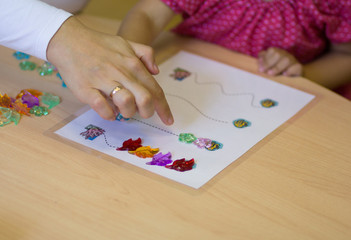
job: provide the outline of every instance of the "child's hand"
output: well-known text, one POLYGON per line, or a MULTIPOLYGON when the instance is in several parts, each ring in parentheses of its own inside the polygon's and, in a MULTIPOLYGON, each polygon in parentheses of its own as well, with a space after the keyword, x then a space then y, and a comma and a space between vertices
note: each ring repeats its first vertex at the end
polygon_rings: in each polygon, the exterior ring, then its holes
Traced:
POLYGON ((264 51, 260 51, 258 58, 258 63, 259 71, 273 76, 281 74, 285 76, 302 76, 303 68, 302 64, 297 61, 295 57, 288 52, 282 49, 272 47, 264 51))

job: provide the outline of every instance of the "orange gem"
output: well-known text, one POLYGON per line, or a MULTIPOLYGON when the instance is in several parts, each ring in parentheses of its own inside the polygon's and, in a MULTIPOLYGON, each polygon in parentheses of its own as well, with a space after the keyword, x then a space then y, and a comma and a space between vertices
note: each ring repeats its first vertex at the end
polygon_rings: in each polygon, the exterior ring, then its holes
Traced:
POLYGON ((42 92, 34 89, 23 89, 16 97, 16 99, 21 98, 25 93, 29 93, 34 96, 38 98, 40 96, 43 94, 42 92))
POLYGON ((12 108, 12 102, 10 97, 6 94, 2 95, 0 95, 0 106, 3 107, 8 108, 12 108))
POLYGON ((159 148, 154 148, 154 149, 149 146, 138 147, 135 151, 127 151, 131 154, 133 154, 141 158, 149 158, 154 156, 159 150, 159 148))
POLYGON ((17 99, 13 105, 13 108, 19 113, 23 115, 24 115, 30 116, 30 108, 25 104, 18 100, 17 99))

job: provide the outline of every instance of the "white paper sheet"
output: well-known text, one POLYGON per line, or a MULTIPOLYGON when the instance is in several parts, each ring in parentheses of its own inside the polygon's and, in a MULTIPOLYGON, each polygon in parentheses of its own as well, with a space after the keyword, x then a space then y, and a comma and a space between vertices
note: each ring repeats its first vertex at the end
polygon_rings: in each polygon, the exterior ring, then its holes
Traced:
POLYGON ((57 134, 78 143, 147 170, 195 188, 199 188, 269 134, 294 115, 313 99, 313 95, 283 85, 261 77, 218 62, 185 52, 180 52, 160 65, 160 73, 156 78, 166 94, 169 103, 176 122, 170 127, 163 125, 156 115, 149 119, 143 119, 137 116, 133 119, 125 122, 116 121, 112 122, 103 120, 91 109, 55 132, 57 134), (120 147, 124 141, 130 138, 135 139, 140 137, 143 141, 143 145, 160 148, 160 152, 164 153, 171 152, 173 160, 184 158, 189 159, 194 158, 196 162, 196 167, 190 171, 180 172, 160 166, 149 165, 145 162, 151 162, 150 158, 143 159, 124 151, 116 151, 115 147, 120 147), (223 148, 215 151, 201 149, 194 145, 180 142, 177 136, 181 133, 192 133, 197 137, 209 138, 223 144, 223 148), (81 134, 90 123, 105 130, 105 134, 98 137, 93 140, 86 140, 81 134), (181 68, 189 71, 191 75, 180 81, 171 76, 176 68, 181 68), (246 119, 252 124, 244 128, 238 128, 233 125, 235 119, 246 119), (278 104, 270 108, 262 107, 260 102, 264 99, 272 99, 278 104))

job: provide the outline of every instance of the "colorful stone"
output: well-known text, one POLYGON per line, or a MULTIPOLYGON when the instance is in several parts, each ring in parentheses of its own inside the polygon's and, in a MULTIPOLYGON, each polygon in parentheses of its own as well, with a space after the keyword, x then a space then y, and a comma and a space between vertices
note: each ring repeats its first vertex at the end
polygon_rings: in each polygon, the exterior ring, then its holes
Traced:
POLYGON ((17 60, 28 59, 30 58, 30 55, 27 54, 22 52, 16 51, 18 52, 13 53, 13 55, 17 60))
POLYGON ((116 120, 119 121, 127 121, 131 119, 129 118, 125 118, 121 115, 123 114, 118 113, 116 117, 116 120))
POLYGON ((211 151, 215 151, 223 148, 223 144, 216 141, 212 141, 211 144, 211 146, 210 147, 206 147, 207 150, 211 151))
POLYGON ((12 108, 12 100, 7 94, 1 95, 0 93, 0 107, 11 108, 12 108))
POLYGON ((149 146, 143 146, 141 147, 140 147, 134 151, 127 151, 131 154, 133 154, 141 158, 146 158, 153 157, 159 150, 159 148, 152 148, 149 146))
POLYGON ((19 63, 20 68, 25 71, 32 71, 36 68, 36 64, 34 62, 28 61, 23 61, 19 63))
POLYGON ((29 108, 32 108, 34 106, 39 106, 39 99, 28 92, 23 95, 22 94, 21 100, 22 98, 22 103, 26 104, 29 108))
POLYGON ((180 159, 173 162, 172 165, 170 165, 164 166, 167 168, 182 172, 192 170, 195 165, 195 163, 194 159, 192 159, 188 161, 183 158, 184 159, 180 159))
POLYGON ((93 140, 97 137, 105 133, 105 130, 101 128, 91 124, 86 127, 85 126, 86 131, 79 134, 85 137, 85 139, 93 140))
POLYGON ((142 147, 141 142, 142 142, 141 138, 135 139, 137 140, 132 140, 132 138, 131 138, 127 140, 123 142, 123 143, 122 147, 117 148, 116 150, 121 151, 134 151, 140 147, 142 147))
POLYGON ((204 149, 202 148, 207 148, 211 147, 212 140, 207 138, 200 138, 196 139, 193 143, 194 144, 199 148, 204 149))
POLYGON ((159 153, 153 156, 152 161, 150 162, 145 163, 149 165, 166 166, 168 164, 172 163, 171 157, 172 157, 171 153, 169 152, 165 154, 159 153))
POLYGON ((59 97, 54 95, 50 93, 46 93, 44 92, 41 98, 42 102, 47 105, 48 105, 48 109, 50 109, 56 106, 60 103, 60 99, 59 97))
POLYGON ((251 126, 251 122, 247 121, 249 120, 241 119, 237 119, 233 121, 233 125, 238 128, 243 128, 251 126))
POLYGON ((193 135, 195 134, 189 133, 182 133, 178 136, 180 137, 178 138, 180 142, 191 143, 193 143, 197 138, 193 135))
POLYGON ((39 75, 43 76, 50 75, 56 70, 55 66, 48 62, 45 62, 44 64, 39 67, 38 67, 37 71, 39 72, 39 75))
POLYGON ((269 108, 279 105, 277 104, 279 103, 271 99, 265 99, 260 102, 262 107, 269 108))
POLYGON ((23 103, 22 103, 19 99, 14 102, 13 103, 13 109, 17 111, 19 113, 23 115, 31 116, 30 115, 30 109, 27 105, 23 103))
POLYGON ((188 71, 184 69, 180 68, 176 68, 174 71, 174 73, 169 76, 173 77, 176 80, 181 81, 185 79, 187 77, 191 75, 192 74, 188 71))
POLYGON ((33 106, 30 110, 30 113, 35 115, 36 116, 41 116, 46 115, 50 112, 48 112, 48 108, 43 106, 35 106, 37 105, 33 106))
POLYGON ((0 109, 2 116, 6 118, 10 121, 15 123, 16 126, 18 124, 21 117, 19 113, 11 109, 7 108, 0 107, 0 109))
POLYGON ((0 114, 0 127, 4 126, 11 123, 11 120, 8 119, 0 114))
POLYGON ((62 87, 67 88, 67 86, 63 80, 60 74, 61 73, 57 73, 56 75, 62 82, 62 87))
POLYGON ((24 94, 29 93, 34 96, 38 98, 40 96, 43 94, 42 92, 34 89, 25 89, 21 90, 19 94, 15 97, 17 98, 21 98, 24 94))

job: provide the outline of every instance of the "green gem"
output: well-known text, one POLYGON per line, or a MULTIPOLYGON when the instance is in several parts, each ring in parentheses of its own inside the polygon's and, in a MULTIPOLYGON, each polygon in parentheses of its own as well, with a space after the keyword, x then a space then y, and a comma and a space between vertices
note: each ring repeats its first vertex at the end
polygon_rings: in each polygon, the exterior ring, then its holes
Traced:
POLYGON ((54 72, 55 68, 51 63, 47 62, 44 63, 44 64, 39 67, 37 68, 39 69, 37 69, 40 75, 43 76, 50 75, 54 72))
POLYGON ((48 108, 43 106, 33 106, 30 111, 30 113, 35 115, 36 116, 41 116, 46 115, 50 112, 48 112, 48 108))
MULTIPOLYGON (((0 107, 0 112, 2 113, 2 117, 7 119, 8 121, 13 122, 17 125, 18 124, 21 117, 21 115, 17 112, 13 110, 8 108, 0 107)), ((4 118, 2 121, 3 122, 4 118)))
POLYGON ((36 64, 34 62, 28 61, 23 61, 19 63, 20 68, 25 71, 28 70, 32 71, 36 68, 36 64))
POLYGON ((3 116, 0 116, 0 127, 4 126, 12 122, 10 121, 12 120, 10 120, 3 116))
POLYGON ((50 93, 43 93, 43 95, 41 97, 43 103, 49 106, 48 109, 50 109, 54 107, 60 103, 60 99, 59 97, 54 95, 50 93))
POLYGON ((193 135, 195 134, 189 133, 181 133, 179 136, 179 141, 181 142, 190 143, 194 142, 197 138, 193 135))

